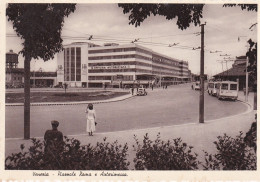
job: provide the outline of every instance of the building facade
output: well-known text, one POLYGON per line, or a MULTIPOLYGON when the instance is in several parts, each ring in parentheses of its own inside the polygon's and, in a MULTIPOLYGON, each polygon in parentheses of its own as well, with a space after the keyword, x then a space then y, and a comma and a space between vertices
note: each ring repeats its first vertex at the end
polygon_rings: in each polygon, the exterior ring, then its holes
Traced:
MULTIPOLYGON (((231 66, 233 67, 223 72, 219 73, 215 75, 214 74, 214 79, 217 80, 222 80, 237 81, 238 79, 239 83, 239 90, 243 90, 246 86, 246 56, 238 56, 240 57, 236 57, 236 58, 233 65, 231 66)), ((253 85, 254 84, 249 81, 249 90, 252 90, 253 85)))
POLYGON ((83 42, 77 42, 64 46, 64 50, 58 54, 57 82, 62 86, 65 82, 71 87, 102 87, 106 86, 121 87, 129 86, 137 84, 141 84, 146 86, 155 85, 167 85, 176 84, 189 81, 188 62, 178 60, 155 52, 145 47, 134 44, 121 45, 112 43, 101 46, 95 44, 83 42))

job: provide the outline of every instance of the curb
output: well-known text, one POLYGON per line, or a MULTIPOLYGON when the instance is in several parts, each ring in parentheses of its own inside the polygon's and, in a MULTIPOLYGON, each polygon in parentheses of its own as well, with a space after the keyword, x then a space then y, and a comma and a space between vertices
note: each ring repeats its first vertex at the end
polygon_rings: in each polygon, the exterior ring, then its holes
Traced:
MULTIPOLYGON (((125 96, 120 98, 116 98, 112 100, 113 99, 109 100, 105 100, 91 101, 87 101, 71 102, 65 102, 67 103, 59 102, 55 102, 51 103, 47 102, 43 103, 31 103, 30 106, 43 106, 60 105, 74 105, 89 104, 89 103, 96 104, 105 103, 116 102, 126 100, 131 98, 135 96, 136 95, 133 95, 129 94, 125 96)), ((22 103, 13 103, 9 104, 5 104, 5 106, 24 106, 24 104, 22 103)))

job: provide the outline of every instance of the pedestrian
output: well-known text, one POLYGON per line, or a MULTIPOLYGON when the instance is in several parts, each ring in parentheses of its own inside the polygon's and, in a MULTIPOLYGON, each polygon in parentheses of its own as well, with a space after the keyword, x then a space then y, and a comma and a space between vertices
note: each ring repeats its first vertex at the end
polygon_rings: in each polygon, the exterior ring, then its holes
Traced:
POLYGON ((134 87, 131 87, 131 90, 133 96, 134 94, 134 87))
POLYGON ((165 89, 167 89, 167 85, 166 84, 165 89))
POLYGON ((89 136, 93 136, 93 133, 95 130, 96 121, 95 123, 96 117, 96 113, 94 109, 93 108, 93 104, 90 103, 90 105, 89 103, 85 112, 87 113, 86 115, 87 121, 87 125, 86 130, 89 134, 89 136))
POLYGON ((45 144, 45 148, 44 150, 46 154, 51 154, 52 156, 56 154, 57 154, 62 151, 63 147, 63 135, 61 131, 58 131, 59 122, 55 120, 53 120, 52 122, 51 120, 52 130, 47 130, 45 133, 44 138, 45 144))
POLYGON ((153 91, 153 83, 151 86, 151 87, 153 91))

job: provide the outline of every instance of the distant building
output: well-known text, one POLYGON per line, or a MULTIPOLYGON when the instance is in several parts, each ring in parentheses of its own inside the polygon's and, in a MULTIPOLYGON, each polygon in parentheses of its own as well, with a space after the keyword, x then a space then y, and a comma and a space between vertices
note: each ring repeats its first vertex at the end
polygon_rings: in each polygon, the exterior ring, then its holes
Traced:
POLYGON ((71 87, 102 87, 106 85, 122 87, 129 85, 140 84, 147 86, 154 85, 166 85, 177 84, 182 82, 186 82, 190 80, 188 69, 188 62, 175 59, 162 54, 157 53, 145 47, 134 44, 121 45, 113 43, 107 44, 103 46, 85 42, 76 42, 71 44, 64 46, 64 50, 58 54, 58 61, 57 82, 61 85, 66 83, 71 87))
MULTIPOLYGON (((18 54, 13 52, 13 50, 10 50, 10 51, 6 53, 6 64, 5 71, 6 73, 5 78, 6 84, 6 88, 10 88, 23 87, 24 83, 24 68, 18 68, 18 54)), ((32 86, 50 87, 50 86, 58 84, 57 83, 57 73, 55 72, 50 72, 34 71, 36 72, 31 72, 30 82, 32 86)))
POLYGON ((8 85, 16 86, 20 85, 24 83, 24 69, 22 68, 17 68, 18 62, 18 54, 14 53, 13 50, 10 50, 10 51, 6 53, 6 65, 5 70, 6 74, 5 77, 6 85, 10 86, 8 85))
MULTIPOLYGON (((223 72, 217 74, 213 76, 215 79, 216 80, 222 80, 237 81, 235 80, 239 79, 239 90, 244 90, 242 89, 246 87, 246 56, 238 56, 240 57, 236 57, 236 59, 231 68, 223 72)), ((249 83, 249 87, 251 87, 254 85, 251 83, 249 83)))
POLYGON ((30 84, 34 86, 32 87, 51 87, 57 85, 57 72, 50 72, 38 71, 34 71, 32 72, 31 70, 30 77, 30 84))
MULTIPOLYGON (((200 75, 191 73, 191 81, 196 82, 196 81, 200 81, 200 75)), ((204 80, 205 82, 208 78, 208 75, 206 74, 204 74, 204 80)))

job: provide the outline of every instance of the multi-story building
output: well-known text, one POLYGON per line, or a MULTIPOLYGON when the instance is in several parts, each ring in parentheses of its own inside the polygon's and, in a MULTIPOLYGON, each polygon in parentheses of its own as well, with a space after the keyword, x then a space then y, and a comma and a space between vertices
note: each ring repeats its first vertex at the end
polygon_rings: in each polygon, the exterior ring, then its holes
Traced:
POLYGON ((189 80, 188 67, 188 62, 178 60, 155 52, 145 47, 135 44, 120 45, 112 43, 101 46, 95 44, 84 42, 77 42, 65 46, 63 51, 58 54, 58 61, 57 82, 61 85, 65 83, 72 87, 90 87, 117 86, 121 87, 123 86, 137 84, 142 84, 148 86, 152 84, 159 85, 168 84, 166 85, 175 84, 189 80))

